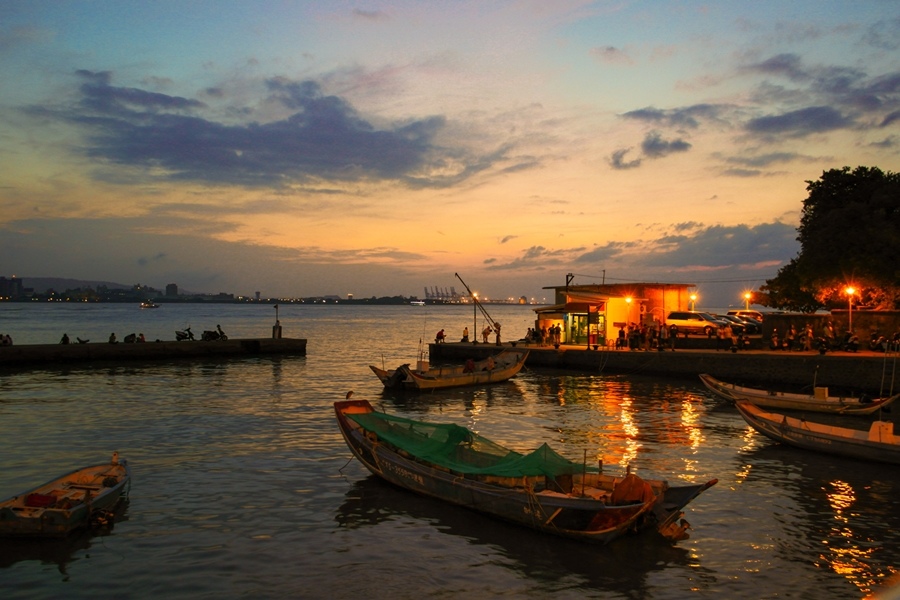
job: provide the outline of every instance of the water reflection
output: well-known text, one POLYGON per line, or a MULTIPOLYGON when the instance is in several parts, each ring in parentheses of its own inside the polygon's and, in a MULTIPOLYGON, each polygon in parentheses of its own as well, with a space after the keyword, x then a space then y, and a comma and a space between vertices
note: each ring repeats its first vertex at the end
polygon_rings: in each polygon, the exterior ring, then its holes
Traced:
POLYGON ((704 418, 708 411, 703 397, 686 392, 681 386, 661 384, 659 380, 564 373, 554 374, 526 372, 507 383, 477 388, 461 388, 423 393, 401 393, 384 389, 375 408, 421 420, 454 421, 517 451, 529 451, 546 442, 571 459, 623 470, 630 466, 637 471, 646 468, 652 475, 676 473, 687 482, 710 474, 698 458, 706 442, 710 423, 704 418))
POLYGON ((898 573, 897 565, 892 564, 889 550, 900 543, 900 516, 894 508, 893 500, 900 491, 900 483, 893 469, 854 460, 829 457, 825 460, 817 453, 806 452, 786 446, 767 444, 740 454, 752 467, 749 477, 764 481, 778 478, 783 493, 796 503, 796 507, 780 506, 782 511, 790 511, 781 521, 782 534, 786 537, 779 550, 787 556, 796 555, 795 545, 812 545, 817 556, 815 566, 841 576, 862 595, 869 595, 898 573))
POLYGON ((84 558, 90 558, 88 551, 92 546, 102 545, 102 538, 111 535, 116 523, 127 520, 128 499, 126 498, 117 504, 111 521, 104 526, 78 531, 67 537, 61 539, 9 538, 0 538, 0 569, 4 569, 24 561, 38 561, 43 564, 55 564, 64 581, 68 581, 67 566, 74 561, 84 558))
MULTIPOLYGON (((462 538, 467 544, 485 547, 479 553, 489 552, 496 555, 490 562, 512 570, 550 589, 575 586, 583 592, 590 587, 634 598, 650 597, 648 577, 652 572, 675 568, 690 569, 697 576, 704 571, 687 550, 670 544, 652 534, 621 538, 606 546, 597 546, 545 535, 490 518, 472 511, 398 489, 371 475, 353 483, 335 515, 335 520, 342 528, 391 527, 399 520, 413 519, 418 527, 433 529, 441 534, 462 538)), ((392 538, 388 529, 383 536, 386 541, 392 538)))

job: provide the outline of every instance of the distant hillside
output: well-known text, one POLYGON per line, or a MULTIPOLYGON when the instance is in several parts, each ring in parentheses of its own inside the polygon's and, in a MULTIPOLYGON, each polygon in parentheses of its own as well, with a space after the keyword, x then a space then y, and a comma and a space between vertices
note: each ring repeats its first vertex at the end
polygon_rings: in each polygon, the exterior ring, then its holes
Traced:
POLYGON ((133 285, 126 285, 118 283, 103 281, 93 281, 64 278, 42 277, 20 277, 24 288, 32 288, 35 292, 43 294, 50 288, 57 292, 62 292, 69 289, 84 288, 89 287, 95 289, 99 286, 105 286, 110 289, 130 289, 133 285))

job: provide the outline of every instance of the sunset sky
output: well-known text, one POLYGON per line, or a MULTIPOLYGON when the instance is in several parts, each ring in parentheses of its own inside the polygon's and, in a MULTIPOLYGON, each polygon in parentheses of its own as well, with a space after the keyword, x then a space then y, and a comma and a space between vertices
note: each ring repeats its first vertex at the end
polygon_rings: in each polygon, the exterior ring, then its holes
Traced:
POLYGON ((483 296, 544 298, 572 272, 576 283, 644 281, 697 283, 702 306, 740 305, 742 289, 756 289, 799 251, 796 228, 807 184, 828 169, 862 165, 900 171, 900 3, 892 1, 496 1, 384 2, 198 1, 31 1, 0 4, 0 276, 90 279, 214 293, 273 296, 424 295, 424 286, 461 287, 455 272, 483 296))

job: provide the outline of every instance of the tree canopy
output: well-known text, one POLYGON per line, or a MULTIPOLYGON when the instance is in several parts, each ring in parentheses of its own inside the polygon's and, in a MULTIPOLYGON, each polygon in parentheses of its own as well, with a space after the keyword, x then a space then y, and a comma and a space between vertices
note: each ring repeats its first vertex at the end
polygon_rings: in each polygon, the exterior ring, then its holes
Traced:
POLYGON ((880 309, 900 309, 900 269, 897 264, 900 253, 900 175, 875 168, 860 166, 852 170, 848 167, 825 171, 818 181, 806 181, 809 194, 804 201, 797 239, 801 245, 800 253, 760 288, 760 304, 774 308, 810 312, 820 309, 846 306, 850 297, 847 289, 852 287, 854 303, 880 309))

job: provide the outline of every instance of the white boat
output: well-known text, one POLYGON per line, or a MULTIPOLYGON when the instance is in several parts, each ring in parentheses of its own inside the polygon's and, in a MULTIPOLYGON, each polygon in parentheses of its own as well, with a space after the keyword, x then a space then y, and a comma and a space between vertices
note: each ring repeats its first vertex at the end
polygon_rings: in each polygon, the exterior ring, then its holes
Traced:
POLYGON ((761 407, 854 415, 870 415, 894 402, 900 395, 874 399, 859 397, 829 396, 827 387, 816 387, 813 395, 743 387, 721 381, 707 374, 701 374, 700 377, 705 386, 717 395, 732 402, 746 401, 761 407))
POLYGON ((813 422, 776 413, 767 412, 749 402, 739 401, 735 405, 741 415, 749 425, 764 436, 781 443, 821 453, 847 457, 873 462, 900 464, 900 437, 893 433, 894 426, 891 421, 873 421, 868 430, 860 430, 813 422))

